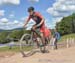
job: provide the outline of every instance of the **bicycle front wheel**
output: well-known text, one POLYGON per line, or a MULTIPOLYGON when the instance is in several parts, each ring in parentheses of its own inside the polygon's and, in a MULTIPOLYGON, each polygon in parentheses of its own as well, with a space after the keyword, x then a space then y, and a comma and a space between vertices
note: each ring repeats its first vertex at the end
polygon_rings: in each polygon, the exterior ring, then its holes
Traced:
POLYGON ((20 42, 20 50, 22 54, 24 57, 27 56, 33 55, 35 53, 34 50, 34 42, 33 42, 31 34, 25 34, 21 37, 20 42))

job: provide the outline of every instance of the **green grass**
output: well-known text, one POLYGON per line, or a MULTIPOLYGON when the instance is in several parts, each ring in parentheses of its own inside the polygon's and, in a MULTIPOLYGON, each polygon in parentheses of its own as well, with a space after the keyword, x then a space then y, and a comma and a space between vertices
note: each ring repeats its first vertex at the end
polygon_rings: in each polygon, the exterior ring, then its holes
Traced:
MULTIPOLYGON (((16 46, 13 46, 12 49, 9 49, 9 47, 1 47, 0 49, 0 53, 2 51, 3 52, 7 51, 16 52, 20 52, 20 47, 16 46)), ((61 42, 62 42, 68 38, 71 38, 69 37, 74 38, 75 38, 75 34, 70 34, 62 36, 60 40, 58 41, 61 42)), ((28 51, 32 49, 31 45, 29 48, 29 46, 25 46, 23 47, 24 49, 22 50, 28 51)))
MULTIPOLYGON (((8 51, 15 52, 20 52, 20 47, 16 46, 13 46, 10 50, 10 47, 6 46, 7 47, 2 47, 0 48, 0 52, 8 51)), ((24 46, 23 49, 24 51, 28 51, 32 49, 31 45, 30 47, 28 46, 24 46)))
POLYGON ((67 39, 68 38, 74 38, 75 40, 75 34, 70 34, 62 36, 60 40, 58 41, 61 42, 67 39))

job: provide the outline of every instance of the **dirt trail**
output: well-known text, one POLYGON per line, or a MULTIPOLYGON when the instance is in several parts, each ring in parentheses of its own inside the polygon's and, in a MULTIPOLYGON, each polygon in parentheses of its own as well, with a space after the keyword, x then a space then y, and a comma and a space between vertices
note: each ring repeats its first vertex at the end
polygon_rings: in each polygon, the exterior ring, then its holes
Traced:
POLYGON ((44 54, 39 52, 38 54, 38 52, 33 55, 29 57, 25 57, 23 58, 21 54, 22 53, 18 53, 10 57, 2 58, 0 59, 0 63, 75 63, 75 47, 70 47, 72 48, 68 48, 56 50, 50 50, 50 53, 44 53, 44 54))

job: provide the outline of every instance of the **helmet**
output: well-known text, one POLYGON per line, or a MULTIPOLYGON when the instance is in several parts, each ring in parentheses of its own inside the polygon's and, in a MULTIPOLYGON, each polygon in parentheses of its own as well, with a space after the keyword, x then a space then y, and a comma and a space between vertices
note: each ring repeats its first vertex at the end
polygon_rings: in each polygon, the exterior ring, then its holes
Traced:
POLYGON ((34 11, 34 7, 29 7, 28 10, 29 11, 27 12, 34 11))

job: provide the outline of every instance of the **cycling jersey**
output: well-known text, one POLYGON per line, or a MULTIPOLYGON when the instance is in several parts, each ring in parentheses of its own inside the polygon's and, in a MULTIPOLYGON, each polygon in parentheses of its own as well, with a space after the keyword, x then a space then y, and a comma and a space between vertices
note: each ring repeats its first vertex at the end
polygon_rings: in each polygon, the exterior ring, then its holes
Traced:
POLYGON ((35 24, 39 24, 41 21, 43 17, 42 16, 39 12, 34 12, 33 15, 29 15, 28 20, 28 22, 31 18, 37 23, 35 24))
MULTIPOLYGON (((40 23, 43 17, 39 12, 34 12, 33 15, 29 15, 28 19, 26 20, 30 21, 30 19, 33 19, 34 22, 35 20, 36 24, 36 25, 40 23)), ((42 25, 41 25, 37 28, 40 28, 40 32, 44 32, 45 28, 45 25, 43 21, 42 25)))

